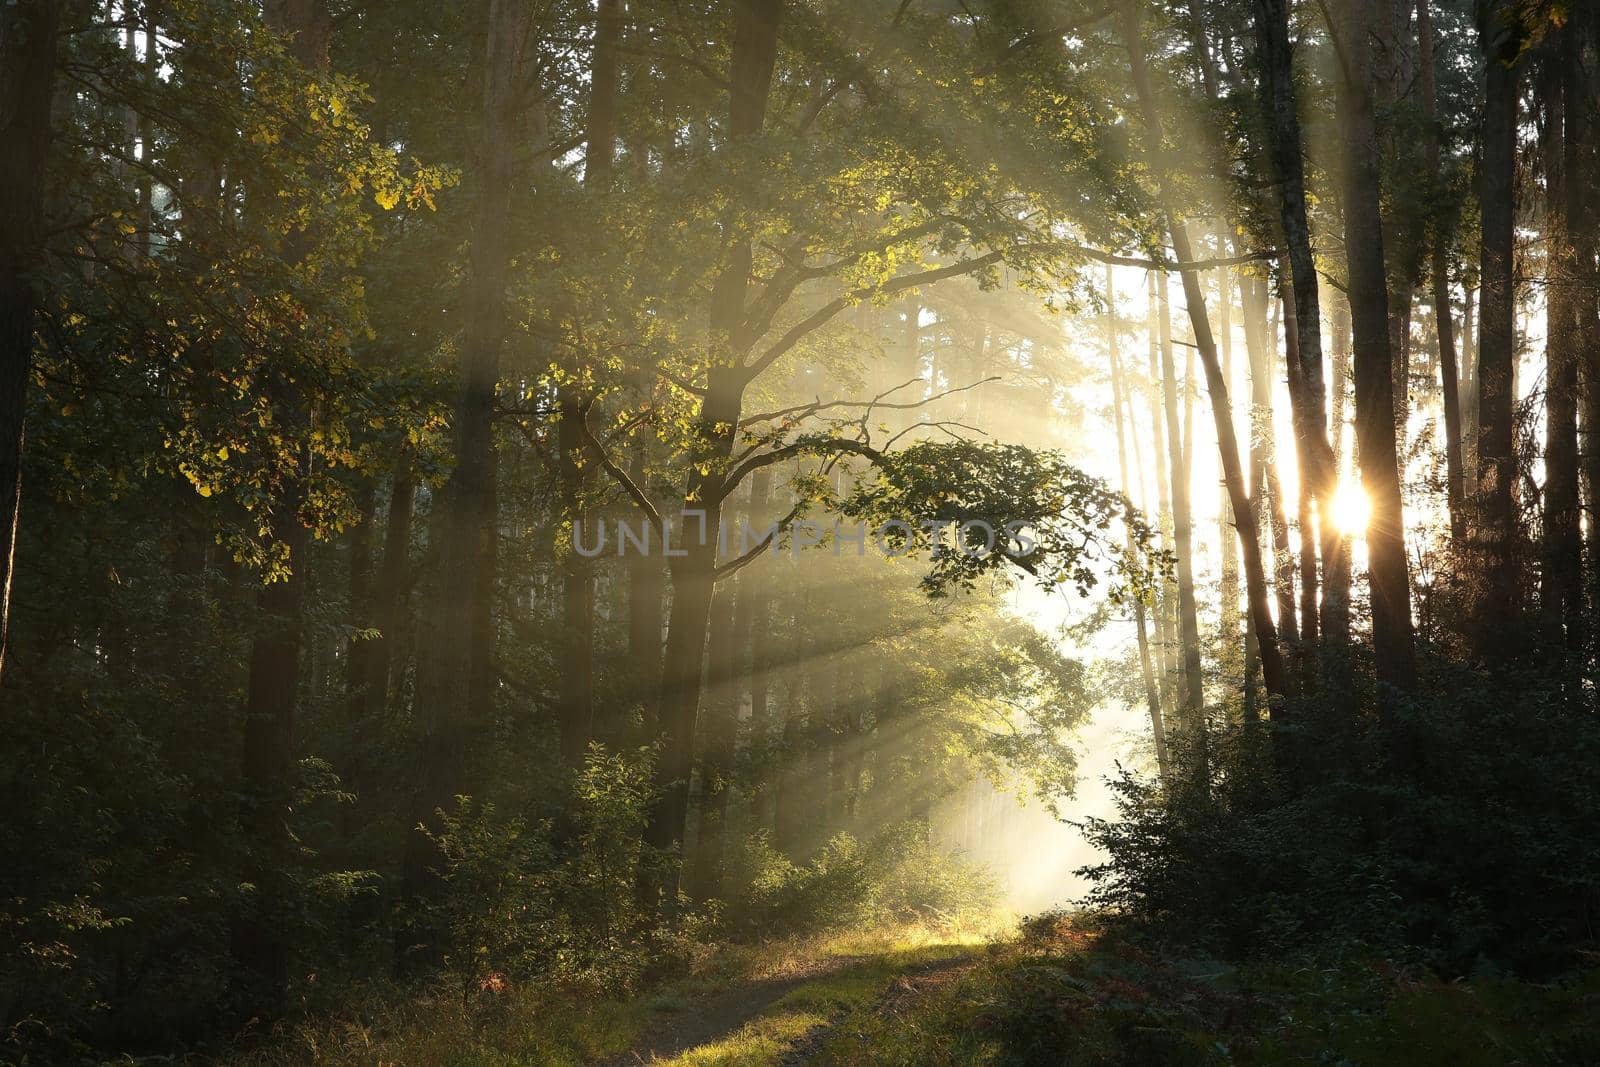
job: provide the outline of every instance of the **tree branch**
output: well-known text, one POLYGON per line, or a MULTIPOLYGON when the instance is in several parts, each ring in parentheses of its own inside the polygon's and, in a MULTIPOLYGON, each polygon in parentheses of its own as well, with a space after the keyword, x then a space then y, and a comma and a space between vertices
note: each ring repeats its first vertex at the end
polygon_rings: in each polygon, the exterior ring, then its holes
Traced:
POLYGON ((752 362, 744 366, 746 381, 752 380, 794 347, 805 337, 860 300, 868 297, 895 294, 923 285, 975 272, 1000 261, 1004 255, 999 250, 937 268, 897 277, 882 285, 857 288, 829 302, 792 327, 752 362))

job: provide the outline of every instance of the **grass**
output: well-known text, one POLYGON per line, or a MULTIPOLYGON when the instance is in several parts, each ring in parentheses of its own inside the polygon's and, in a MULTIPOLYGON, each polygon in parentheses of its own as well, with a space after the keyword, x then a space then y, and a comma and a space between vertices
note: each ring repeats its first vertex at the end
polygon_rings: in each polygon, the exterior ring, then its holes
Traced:
POLYGON ((973 943, 922 940, 920 944, 908 945, 903 937, 895 944, 874 946, 878 950, 857 963, 793 989, 728 1038, 692 1050, 666 1062, 665 1067, 772 1067, 797 1043, 826 1028, 841 1017, 849 1019, 873 1010, 895 978, 925 966, 972 955, 973 943))
POLYGON ((1139 1065, 1143 1067, 1328 1063, 1355 1067, 1572 1065, 1600 1063, 1600 971, 1547 985, 1497 977, 1447 983, 1355 952, 1334 961, 1233 966, 1217 960, 1167 957, 1058 919, 998 951, 952 986, 910 1003, 900 1012, 872 1008, 841 1019, 810 1063, 822 1067, 1021 1067, 1037 1063, 1139 1065))
POLYGON ((580 1067, 627 1052, 664 1017, 694 1010, 701 999, 745 984, 798 979, 822 966, 845 965, 794 988, 726 1040, 672 1061, 681 1067, 721 1064, 756 1065, 777 1062, 789 1045, 836 1016, 871 1001, 895 975, 922 963, 968 952, 994 932, 994 924, 953 931, 915 925, 847 931, 831 935, 709 947, 690 960, 684 973, 633 996, 604 996, 595 990, 513 986, 463 1002, 459 986, 441 985, 435 992, 403 995, 393 988, 373 988, 333 1017, 303 1020, 278 1032, 257 1047, 222 1061, 230 1067, 580 1067))

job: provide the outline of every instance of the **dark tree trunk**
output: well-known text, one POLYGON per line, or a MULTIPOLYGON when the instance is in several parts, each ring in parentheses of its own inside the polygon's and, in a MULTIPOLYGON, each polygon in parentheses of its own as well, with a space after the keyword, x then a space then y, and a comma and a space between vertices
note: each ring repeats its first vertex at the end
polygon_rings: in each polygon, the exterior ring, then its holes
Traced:
POLYGON ((1372 504, 1367 534, 1376 668, 1380 681, 1405 691, 1414 684, 1415 670, 1408 567, 1404 539, 1389 328, 1389 313, 1379 192, 1378 153, 1373 105, 1372 17, 1369 0, 1341 0, 1339 26, 1347 71, 1338 81, 1337 108, 1346 151, 1343 184, 1355 385, 1356 444, 1364 488, 1372 504))
POLYGON ((588 483, 588 470, 584 464, 585 438, 582 425, 587 405, 577 389, 569 386, 560 389, 558 435, 560 480, 564 499, 562 504, 572 532, 571 544, 561 559, 562 597, 562 642, 565 647, 558 691, 559 748, 563 766, 572 771, 580 769, 593 734, 595 584, 593 560, 579 551, 580 542, 591 551, 602 534, 585 530, 587 517, 582 498, 588 483))
MULTIPOLYGON (((688 536, 671 569, 673 596, 669 619, 660 708, 662 747, 657 766, 657 794, 650 815, 645 841, 661 854, 681 853, 686 817, 695 725, 703 680, 703 663, 716 566, 717 532, 725 488, 721 468, 732 452, 748 371, 735 364, 736 336, 741 330, 753 254, 748 240, 734 240, 713 289, 710 322, 713 344, 723 347, 728 362, 712 366, 695 431, 696 451, 684 498, 685 508, 704 511, 704 536, 688 536)), ((776 60, 778 29, 785 0, 740 0, 735 4, 727 134, 732 140, 758 134, 763 123, 776 60)), ((641 884, 645 907, 675 909, 679 867, 668 863, 659 884, 641 884)))
MULTIPOLYGON (((377 494, 375 480, 370 476, 362 476, 355 490, 355 505, 360 516, 351 532, 349 551, 348 608, 353 627, 365 630, 373 627, 374 548, 375 515, 377 494)), ((373 695, 369 690, 373 641, 357 637, 346 642, 345 683, 351 722, 355 725, 366 721, 373 705, 373 695)))
POLYGON ((21 498, 21 467, 24 444, 26 403, 30 374, 34 311, 40 299, 33 274, 40 265, 45 171, 50 139, 57 28, 61 5, 53 0, 20 0, 0 8, 0 146, 0 271, 0 669, 3 673, 21 498))
MULTIPOLYGON (((580 770, 594 732, 594 665, 595 577, 593 561, 576 548, 587 517, 583 500, 590 473, 584 461, 585 435, 582 423, 588 407, 580 379, 563 384, 558 391, 559 421, 558 431, 559 471, 564 508, 573 532, 572 549, 561 558, 563 636, 568 644, 558 694, 559 747, 563 765, 570 770, 580 770)), ((590 71, 588 126, 586 133, 584 183, 591 190, 602 191, 609 186, 615 155, 618 64, 622 0, 602 0, 598 8, 590 71)))
MULTIPOLYGON (((268 540, 284 553, 284 574, 262 586, 257 596, 257 616, 250 654, 244 725, 240 825, 251 848, 249 880, 257 887, 254 896, 235 917, 231 935, 233 954, 270 1014, 280 1010, 287 989, 288 959, 283 926, 286 919, 287 867, 292 863, 294 844, 289 825, 294 773, 294 737, 299 695, 304 622, 302 612, 309 575, 309 532, 300 519, 310 458, 308 449, 297 447, 296 469, 284 473, 280 495, 270 509, 268 540)), ((308 70, 326 71, 331 24, 324 0, 275 0, 264 7, 268 24, 290 38, 290 53, 308 70)), ((307 404, 296 381, 273 368, 262 383, 276 419, 291 440, 305 433, 309 420, 307 404)), ((291 262, 301 259, 309 249, 293 240, 282 252, 291 262)))
MULTIPOLYGON (((506 283, 511 253, 508 226, 525 87, 522 83, 531 14, 526 0, 490 0, 483 101, 485 134, 479 158, 478 190, 465 303, 465 328, 458 374, 459 392, 454 413, 455 468, 434 506, 442 510, 434 529, 438 537, 438 570, 425 641, 419 650, 416 705, 424 736, 410 825, 436 825, 435 813, 463 791, 468 737, 483 709, 485 665, 492 660, 492 631, 484 628, 496 552, 494 405, 506 324, 506 283)), ((408 836, 406 880, 412 892, 428 887, 438 852, 425 835, 415 831, 408 836)))
MULTIPOLYGON (((639 705, 645 736, 654 736, 657 731, 657 711, 662 671, 665 571, 664 544, 660 528, 648 528, 645 551, 638 551, 630 544, 624 557, 628 592, 628 656, 633 676, 633 698, 639 705)), ((630 475, 636 485, 646 489, 645 446, 642 435, 636 442, 630 475)), ((621 722, 609 721, 601 731, 602 737, 613 745, 620 744, 626 732, 621 722)), ((636 517, 633 528, 642 533, 647 529, 645 520, 636 517)))
POLYGON ((373 593, 373 617, 378 636, 373 639, 367 680, 368 708, 374 711, 386 711, 392 704, 392 684, 396 654, 400 648, 406 589, 409 579, 411 527, 417 479, 408 459, 403 459, 393 476, 385 524, 383 555, 373 593))
MULTIPOLYGON (((1346 548, 1331 506, 1337 489, 1337 464, 1324 414, 1328 402, 1323 363, 1319 290, 1309 231, 1302 140, 1295 89, 1286 0, 1255 0, 1255 26, 1270 132, 1270 153, 1280 192, 1280 217, 1285 236, 1292 307, 1284 305, 1291 358, 1290 383, 1296 394, 1295 421, 1302 485, 1308 489, 1318 515, 1318 555, 1324 575, 1323 598, 1319 616, 1315 609, 1316 574, 1309 553, 1303 551, 1302 574, 1306 590, 1301 638, 1310 645, 1320 637, 1328 644, 1325 664, 1342 663, 1349 636, 1348 584, 1329 580, 1337 577, 1346 548)), ((1307 510, 1302 506, 1302 540, 1308 545, 1310 535, 1307 510)), ((1335 415, 1342 414, 1342 405, 1335 400, 1335 415)))
POLYGON ((1545 469, 1541 605, 1549 634, 1563 637, 1568 650, 1583 648, 1583 602, 1577 428, 1579 344, 1575 303, 1576 279, 1580 272, 1568 223, 1567 163, 1565 102, 1579 76, 1570 26, 1555 31, 1539 79, 1539 96, 1543 106, 1541 148, 1546 179, 1545 232, 1548 248, 1546 414, 1545 469))
MULTIPOLYGON (((1592 98, 1597 86, 1593 67, 1600 55, 1600 16, 1581 6, 1575 6, 1566 32, 1572 59, 1567 71, 1565 106, 1566 209, 1573 274, 1571 296, 1583 412, 1582 483, 1588 518, 1585 528, 1588 564, 1587 597, 1591 610, 1600 605, 1600 307, 1595 266, 1597 224, 1600 220, 1600 183, 1597 179, 1592 98)), ((1591 641, 1596 634, 1596 627, 1589 625, 1591 641)))
MULTIPOLYGON (((771 627, 771 598, 765 581, 757 568, 749 568, 741 574, 740 609, 747 628, 736 627, 736 637, 747 632, 749 636, 748 688, 750 695, 749 742, 755 767, 764 768, 771 744, 769 659, 771 627)), ((752 474, 749 509, 751 527, 761 530, 770 520, 771 468, 763 468, 752 474)), ((758 771, 752 803, 754 823, 759 827, 770 819, 771 783, 762 779, 758 771)))
POLYGON ((1281 279, 1280 295, 1284 325, 1286 359, 1292 422, 1296 430, 1298 484, 1297 521, 1299 538, 1300 616, 1299 641, 1306 658, 1303 667, 1309 665, 1309 655, 1318 643, 1318 563, 1313 512, 1312 471, 1319 470, 1322 461, 1312 457, 1313 444, 1308 431, 1312 406, 1299 357, 1300 332, 1298 328, 1298 313, 1287 277, 1281 279))
MULTIPOLYGON (((1452 540, 1459 544, 1465 534, 1465 509, 1461 446, 1461 421, 1458 368, 1449 286, 1448 251, 1454 214, 1441 208, 1435 212, 1430 255, 1431 290, 1436 327, 1445 432, 1447 502, 1452 540)), ((1436 196, 1442 198, 1441 146, 1430 10, 1432 0, 1417 0, 1416 7, 1419 48, 1419 85, 1427 130, 1426 165, 1436 196)))
POLYGON ((721 894, 726 823, 736 750, 738 699, 735 685, 737 582, 731 581, 718 585, 712 604, 712 617, 708 636, 707 677, 703 723, 703 749, 700 765, 698 864, 692 884, 695 897, 704 902, 721 894))
POLYGON ((1514 419, 1515 396, 1514 277, 1515 174, 1520 64, 1514 65, 1522 37, 1508 3, 1484 2, 1479 4, 1480 36, 1485 62, 1480 192, 1482 292, 1479 331, 1478 385, 1480 418, 1474 537, 1483 568, 1483 586, 1473 625, 1479 649, 1487 658, 1502 659, 1513 650, 1510 629, 1520 610, 1515 547, 1516 534, 1514 419))

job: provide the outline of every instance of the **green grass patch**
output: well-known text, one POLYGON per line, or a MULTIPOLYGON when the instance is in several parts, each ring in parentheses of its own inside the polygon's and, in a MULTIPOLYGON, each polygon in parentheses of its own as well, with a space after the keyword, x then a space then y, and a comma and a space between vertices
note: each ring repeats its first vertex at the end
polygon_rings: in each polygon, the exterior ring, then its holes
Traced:
POLYGON ((1026 1067, 1038 1064, 1172 1066, 1334 1064, 1350 1067, 1411 1067, 1418 1064, 1482 1067, 1600 1064, 1600 972, 1592 971, 1558 983, 1538 984, 1499 976, 1447 983, 1356 951, 1333 961, 1233 966, 1220 960, 1169 957, 1061 920, 1035 927, 1021 940, 999 949, 956 983, 906 1003, 903 1010, 861 1009, 840 1020, 811 1062, 819 1067, 1026 1067))
POLYGON ((969 944, 920 940, 901 933, 856 935, 832 946, 837 955, 865 955, 866 959, 789 991, 728 1038, 689 1051, 666 1062, 666 1067, 772 1067, 797 1043, 828 1027, 840 1018, 853 1018, 874 1009, 894 979, 918 969, 969 956, 975 949, 969 944))

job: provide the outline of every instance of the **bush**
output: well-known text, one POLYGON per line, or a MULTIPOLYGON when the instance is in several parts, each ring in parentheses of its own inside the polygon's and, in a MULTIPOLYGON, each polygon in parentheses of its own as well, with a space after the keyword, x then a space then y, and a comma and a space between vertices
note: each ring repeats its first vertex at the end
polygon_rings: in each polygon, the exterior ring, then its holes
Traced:
POLYGON ((937 848, 931 841, 923 823, 907 823, 879 834, 866 849, 848 832, 833 837, 809 864, 799 866, 774 847, 765 829, 747 837, 731 859, 728 884, 732 893, 728 920, 736 931, 784 934, 818 933, 865 922, 897 923, 911 921, 959 923, 992 904, 995 888, 992 878, 985 871, 937 848))
MULTIPOLYGON (((1260 788, 1276 774, 1265 747, 1251 738, 1266 728, 1230 727, 1214 729, 1212 787, 1169 789, 1126 773, 1114 784, 1120 818, 1087 821, 1086 835, 1109 856, 1105 863, 1083 871, 1098 883, 1091 897, 1147 931, 1233 956, 1268 957, 1361 944, 1408 955, 1446 974, 1500 969, 1543 976, 1574 968, 1596 941, 1589 917, 1600 910, 1600 795, 1592 771, 1600 762, 1600 737, 1588 712, 1559 687, 1536 676, 1496 681, 1459 674, 1435 679, 1426 703, 1391 708, 1389 718, 1414 738, 1423 758, 1402 773, 1387 764, 1379 731, 1334 774, 1325 758, 1275 788, 1260 788)), ((1336 750, 1305 728, 1294 745, 1324 755, 1336 750)), ((1315 706, 1296 710, 1302 722, 1319 711, 1315 706)))

